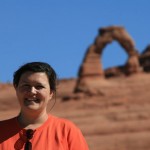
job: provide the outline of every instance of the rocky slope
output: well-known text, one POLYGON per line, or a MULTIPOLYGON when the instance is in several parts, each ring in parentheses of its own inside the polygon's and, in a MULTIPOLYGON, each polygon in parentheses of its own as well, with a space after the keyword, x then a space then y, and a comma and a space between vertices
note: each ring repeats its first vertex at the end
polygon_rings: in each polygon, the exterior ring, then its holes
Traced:
MULTIPOLYGON (((150 73, 140 73, 131 76, 125 77, 116 77, 107 79, 104 84, 104 80, 99 86, 101 92, 95 95, 93 94, 73 93, 76 83, 76 79, 68 79, 60 80, 57 93, 55 106, 51 111, 51 107, 54 101, 49 104, 49 113, 62 117, 67 118, 74 122, 82 131, 88 143, 90 150, 150 150, 150 91, 150 73)), ((19 111, 19 107, 18 103, 16 99, 15 92, 11 84, 0 84, 0 119, 2 120, 17 115, 19 111)))

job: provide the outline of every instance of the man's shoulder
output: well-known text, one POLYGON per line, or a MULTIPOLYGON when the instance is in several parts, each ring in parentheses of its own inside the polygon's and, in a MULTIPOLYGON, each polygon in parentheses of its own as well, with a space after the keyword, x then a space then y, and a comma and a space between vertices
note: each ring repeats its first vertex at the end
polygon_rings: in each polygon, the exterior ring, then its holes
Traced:
POLYGON ((2 127, 6 127, 4 128, 9 127, 11 127, 13 123, 14 124, 16 121, 16 117, 12 117, 14 118, 11 118, 3 120, 0 121, 0 126, 2 130, 2 127))
POLYGON ((54 122, 52 123, 55 124, 56 127, 61 127, 66 128, 70 129, 68 128, 77 128, 74 122, 66 118, 54 116, 52 115, 48 116, 50 117, 50 122, 54 122))

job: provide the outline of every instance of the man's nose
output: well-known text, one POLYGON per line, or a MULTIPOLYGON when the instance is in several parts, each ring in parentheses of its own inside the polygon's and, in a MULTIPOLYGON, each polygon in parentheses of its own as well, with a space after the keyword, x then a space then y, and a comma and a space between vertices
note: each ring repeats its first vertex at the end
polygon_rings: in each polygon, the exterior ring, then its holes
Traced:
POLYGON ((36 88, 33 86, 32 88, 31 86, 30 92, 36 94, 37 92, 36 88))

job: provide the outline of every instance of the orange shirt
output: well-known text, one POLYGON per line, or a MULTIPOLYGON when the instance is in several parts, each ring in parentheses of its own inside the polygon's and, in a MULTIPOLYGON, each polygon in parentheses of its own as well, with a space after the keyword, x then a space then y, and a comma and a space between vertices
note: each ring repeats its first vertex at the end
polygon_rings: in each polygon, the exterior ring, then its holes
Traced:
MULTIPOLYGON (((49 117, 45 123, 41 126, 35 130, 33 137, 30 141, 32 144, 32 149, 35 150, 88 150, 88 147, 86 142, 80 130, 71 122, 65 119, 58 118, 51 115, 49 115, 49 117)), ((25 129, 21 129, 18 124, 17 117, 11 119, 3 121, 0 122, 0 150, 23 150, 26 140, 26 136, 24 135, 26 131, 25 129)))

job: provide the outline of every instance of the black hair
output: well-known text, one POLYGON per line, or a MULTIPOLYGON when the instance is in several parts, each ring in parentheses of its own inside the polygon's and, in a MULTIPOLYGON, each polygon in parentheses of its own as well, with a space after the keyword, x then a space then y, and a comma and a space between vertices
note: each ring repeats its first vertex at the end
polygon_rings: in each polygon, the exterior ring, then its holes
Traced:
POLYGON ((21 77, 24 73, 29 71, 37 73, 35 72, 42 72, 46 73, 46 74, 48 78, 50 87, 52 91, 56 93, 56 92, 57 76, 55 71, 54 70, 48 63, 42 62, 31 62, 27 63, 21 66, 18 70, 14 72, 13 79, 13 83, 14 87, 17 87, 19 83, 21 77))

